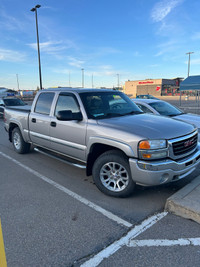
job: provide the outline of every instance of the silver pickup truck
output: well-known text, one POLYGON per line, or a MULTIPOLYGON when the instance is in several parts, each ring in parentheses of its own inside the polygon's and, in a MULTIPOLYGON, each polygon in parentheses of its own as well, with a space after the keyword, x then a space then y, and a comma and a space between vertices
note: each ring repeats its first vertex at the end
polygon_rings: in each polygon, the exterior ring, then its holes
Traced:
POLYGON ((4 116, 5 127, 16 152, 21 153, 28 153, 31 145, 55 155, 70 158, 74 161, 82 162, 86 167, 86 175, 92 175, 97 187, 106 194, 117 197, 125 197, 132 193, 136 184, 147 186, 158 185, 178 180, 187 176, 195 170, 200 160, 200 145, 198 141, 198 132, 194 125, 172 119, 155 115, 144 114, 126 95, 119 91, 98 89, 57 88, 39 91, 34 100, 30 110, 6 108, 4 116))

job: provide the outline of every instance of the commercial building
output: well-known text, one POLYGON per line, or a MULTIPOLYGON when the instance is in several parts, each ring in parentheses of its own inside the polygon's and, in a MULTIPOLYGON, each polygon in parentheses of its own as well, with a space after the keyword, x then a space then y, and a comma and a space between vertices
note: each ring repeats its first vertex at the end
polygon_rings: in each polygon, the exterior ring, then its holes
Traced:
POLYGON ((137 95, 148 94, 159 97, 159 96, 168 95, 179 95, 179 85, 183 78, 176 78, 172 79, 150 79, 134 81, 126 81, 125 84, 123 92, 125 93, 131 97, 136 97, 137 95))

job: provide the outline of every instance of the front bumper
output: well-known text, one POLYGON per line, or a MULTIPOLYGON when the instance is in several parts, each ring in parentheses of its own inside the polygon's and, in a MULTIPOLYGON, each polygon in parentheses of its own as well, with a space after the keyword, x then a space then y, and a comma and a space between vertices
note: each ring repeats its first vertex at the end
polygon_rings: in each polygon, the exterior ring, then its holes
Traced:
POLYGON ((175 161, 169 159, 157 161, 146 161, 130 158, 129 161, 132 177, 135 183, 146 186, 158 185, 171 182, 179 180, 191 174, 195 170, 197 166, 200 162, 200 143, 198 143, 197 150, 191 155, 183 159, 175 161))

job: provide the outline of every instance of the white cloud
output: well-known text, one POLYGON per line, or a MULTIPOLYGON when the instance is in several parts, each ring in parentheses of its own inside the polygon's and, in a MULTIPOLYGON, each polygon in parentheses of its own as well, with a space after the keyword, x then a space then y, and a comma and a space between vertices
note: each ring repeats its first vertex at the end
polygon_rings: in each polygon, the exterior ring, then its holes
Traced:
POLYGON ((133 54, 134 57, 140 57, 141 55, 142 54, 138 51, 135 51, 133 54))
POLYGON ((151 64, 153 65, 149 65, 149 67, 154 68, 161 66, 158 64, 151 64))
POLYGON ((82 60, 80 60, 73 57, 68 57, 68 62, 69 60, 68 64, 71 66, 78 68, 82 68, 84 63, 86 63, 82 60))
POLYGON ((91 70, 87 71, 87 75, 89 76, 93 75, 97 77, 103 77, 107 76, 107 77, 111 76, 113 77, 117 75, 117 73, 121 73, 121 71, 117 70, 114 69, 113 66, 109 65, 101 65, 97 66, 91 66, 90 69, 94 69, 96 71, 91 70))
POLYGON ((159 22, 163 20, 173 9, 183 2, 183 0, 163 0, 159 2, 153 7, 151 14, 151 17, 154 22, 159 22))
POLYGON ((158 50, 159 50, 156 54, 155 56, 160 56, 167 53, 172 52, 178 49, 177 48, 178 45, 176 41, 170 40, 170 41, 163 43, 159 45, 158 46, 158 50))
MULTIPOLYGON (((55 42, 49 41, 47 42, 40 42, 40 50, 43 52, 49 53, 53 54, 51 53, 56 53, 60 51, 62 51, 68 48, 65 44, 64 46, 61 41, 55 42)), ((37 43, 32 43, 27 45, 31 46, 30 47, 36 50, 37 50, 37 43)))
POLYGON ((9 31, 11 30, 11 31, 15 30, 19 31, 19 30, 23 31, 25 27, 26 24, 23 22, 25 21, 23 21, 18 18, 11 16, 3 10, 0 10, 0 27, 9 31))
POLYGON ((5 49, 0 48, 0 61, 18 62, 24 61, 25 59, 25 54, 22 53, 17 51, 5 49))

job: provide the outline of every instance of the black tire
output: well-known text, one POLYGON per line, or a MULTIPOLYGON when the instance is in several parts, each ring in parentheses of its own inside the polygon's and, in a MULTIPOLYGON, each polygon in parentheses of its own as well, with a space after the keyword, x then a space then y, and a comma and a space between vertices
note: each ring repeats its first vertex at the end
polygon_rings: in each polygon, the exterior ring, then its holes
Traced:
POLYGON ((13 129, 12 134, 12 141, 14 149, 17 153, 22 154, 28 153, 30 150, 30 144, 25 142, 22 136, 20 129, 17 127, 13 129))
POLYGON ((93 166, 92 173, 93 179, 95 183, 99 190, 106 194, 110 196, 119 197, 126 197, 132 194, 135 188, 135 184, 131 177, 131 173, 127 157, 121 152, 116 150, 112 150, 104 153, 99 157, 96 160, 93 166))

